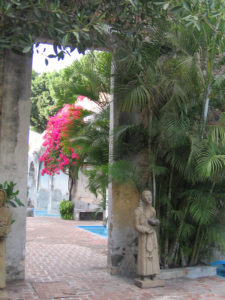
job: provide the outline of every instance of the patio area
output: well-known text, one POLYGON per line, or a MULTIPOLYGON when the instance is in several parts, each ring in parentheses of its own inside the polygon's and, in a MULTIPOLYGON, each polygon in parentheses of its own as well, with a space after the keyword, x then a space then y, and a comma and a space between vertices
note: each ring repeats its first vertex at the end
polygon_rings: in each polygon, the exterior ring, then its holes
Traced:
POLYGON ((161 299, 180 299, 185 300, 210 299, 225 299, 225 278, 221 277, 213 277, 194 280, 187 279, 171 280, 166 281, 164 288, 142 290, 135 286, 132 280, 116 276, 111 276, 107 271, 107 239, 100 236, 76 227, 75 225, 92 225, 102 224, 99 222, 85 222, 65 221, 57 218, 39 217, 27 218, 26 272, 26 278, 25 282, 11 282, 7 284, 8 295, 8 299, 13 300, 30 300, 37 299, 46 300, 50 299, 81 300, 138 300, 161 299))

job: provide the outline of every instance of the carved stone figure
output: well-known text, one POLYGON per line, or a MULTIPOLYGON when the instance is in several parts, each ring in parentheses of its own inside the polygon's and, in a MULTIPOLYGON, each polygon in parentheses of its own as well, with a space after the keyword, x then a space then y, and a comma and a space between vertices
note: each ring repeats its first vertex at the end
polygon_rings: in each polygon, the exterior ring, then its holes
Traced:
POLYGON ((34 208, 33 210, 34 207, 30 199, 29 199, 27 203, 27 209, 26 216, 29 217, 34 217, 34 208))
POLYGON ((6 198, 6 194, 4 190, 0 190, 0 289, 4 289, 5 287, 6 270, 5 261, 5 255, 6 247, 5 240, 10 230, 11 222, 12 215, 9 209, 10 208, 5 207, 6 198))
POLYGON ((164 282, 155 276, 160 273, 160 269, 158 252, 158 248, 157 237, 155 228, 159 225, 159 221, 156 217, 156 212, 152 205, 152 195, 151 191, 146 190, 143 191, 139 206, 135 209, 135 228, 138 232, 138 247, 137 270, 137 274, 140 275, 140 279, 136 279, 135 282, 136 285, 142 288, 164 286, 164 282))

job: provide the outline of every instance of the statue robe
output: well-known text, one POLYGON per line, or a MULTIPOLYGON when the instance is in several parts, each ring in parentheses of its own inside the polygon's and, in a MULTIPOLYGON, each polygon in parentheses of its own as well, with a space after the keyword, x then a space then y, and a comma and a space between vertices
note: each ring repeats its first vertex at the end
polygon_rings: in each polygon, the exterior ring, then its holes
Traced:
POLYGON ((158 253, 158 248, 156 232, 153 226, 149 225, 148 220, 155 217, 156 215, 155 209, 149 205, 144 209, 140 205, 135 211, 135 228, 138 232, 138 251, 137 270, 137 274, 143 276, 154 275, 160 273, 159 258, 158 253))

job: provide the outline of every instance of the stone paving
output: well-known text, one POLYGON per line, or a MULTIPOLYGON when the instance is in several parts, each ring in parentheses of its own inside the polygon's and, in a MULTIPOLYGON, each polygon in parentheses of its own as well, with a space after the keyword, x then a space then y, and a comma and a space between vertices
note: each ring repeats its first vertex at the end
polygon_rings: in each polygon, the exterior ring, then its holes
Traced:
MULTIPOLYGON (((79 222, 71 221, 64 221, 56 218, 38 217, 34 218, 27 218, 26 272, 26 280, 23 282, 11 282, 7 284, 8 295, 8 299, 13 300, 33 300, 37 299, 46 300, 52 299, 63 300, 123 300, 176 299, 189 300, 206 299, 210 300, 217 299, 225 299, 225 278, 221 277, 216 277, 204 278, 196 280, 185 279, 173 280, 166 280, 165 287, 154 289, 142 290, 133 285, 133 280, 111 275, 107 271, 106 263, 107 261, 107 239, 80 229, 75 226, 79 222)), ((82 225, 88 225, 91 223, 82 222, 82 225)))

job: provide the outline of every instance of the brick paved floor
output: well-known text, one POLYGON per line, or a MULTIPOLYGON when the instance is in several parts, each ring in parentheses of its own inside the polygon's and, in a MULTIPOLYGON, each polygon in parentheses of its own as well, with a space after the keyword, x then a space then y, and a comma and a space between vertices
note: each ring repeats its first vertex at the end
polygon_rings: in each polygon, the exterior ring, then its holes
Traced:
MULTIPOLYGON (((142 290, 133 285, 132 280, 115 276, 108 275, 106 268, 107 243, 106 239, 75 227, 78 223, 74 221, 64 221, 59 219, 42 217, 27 218, 26 272, 26 278, 25 282, 12 282, 7 284, 8 295, 8 299, 13 300, 32 300, 36 299, 47 300, 51 299, 64 300, 123 300, 176 299, 189 300, 206 299, 210 300, 217 299, 225 299, 225 278, 219 277, 214 277, 195 280, 167 280, 164 288, 142 290)), ((81 225, 87 225, 83 221, 81 225)))

